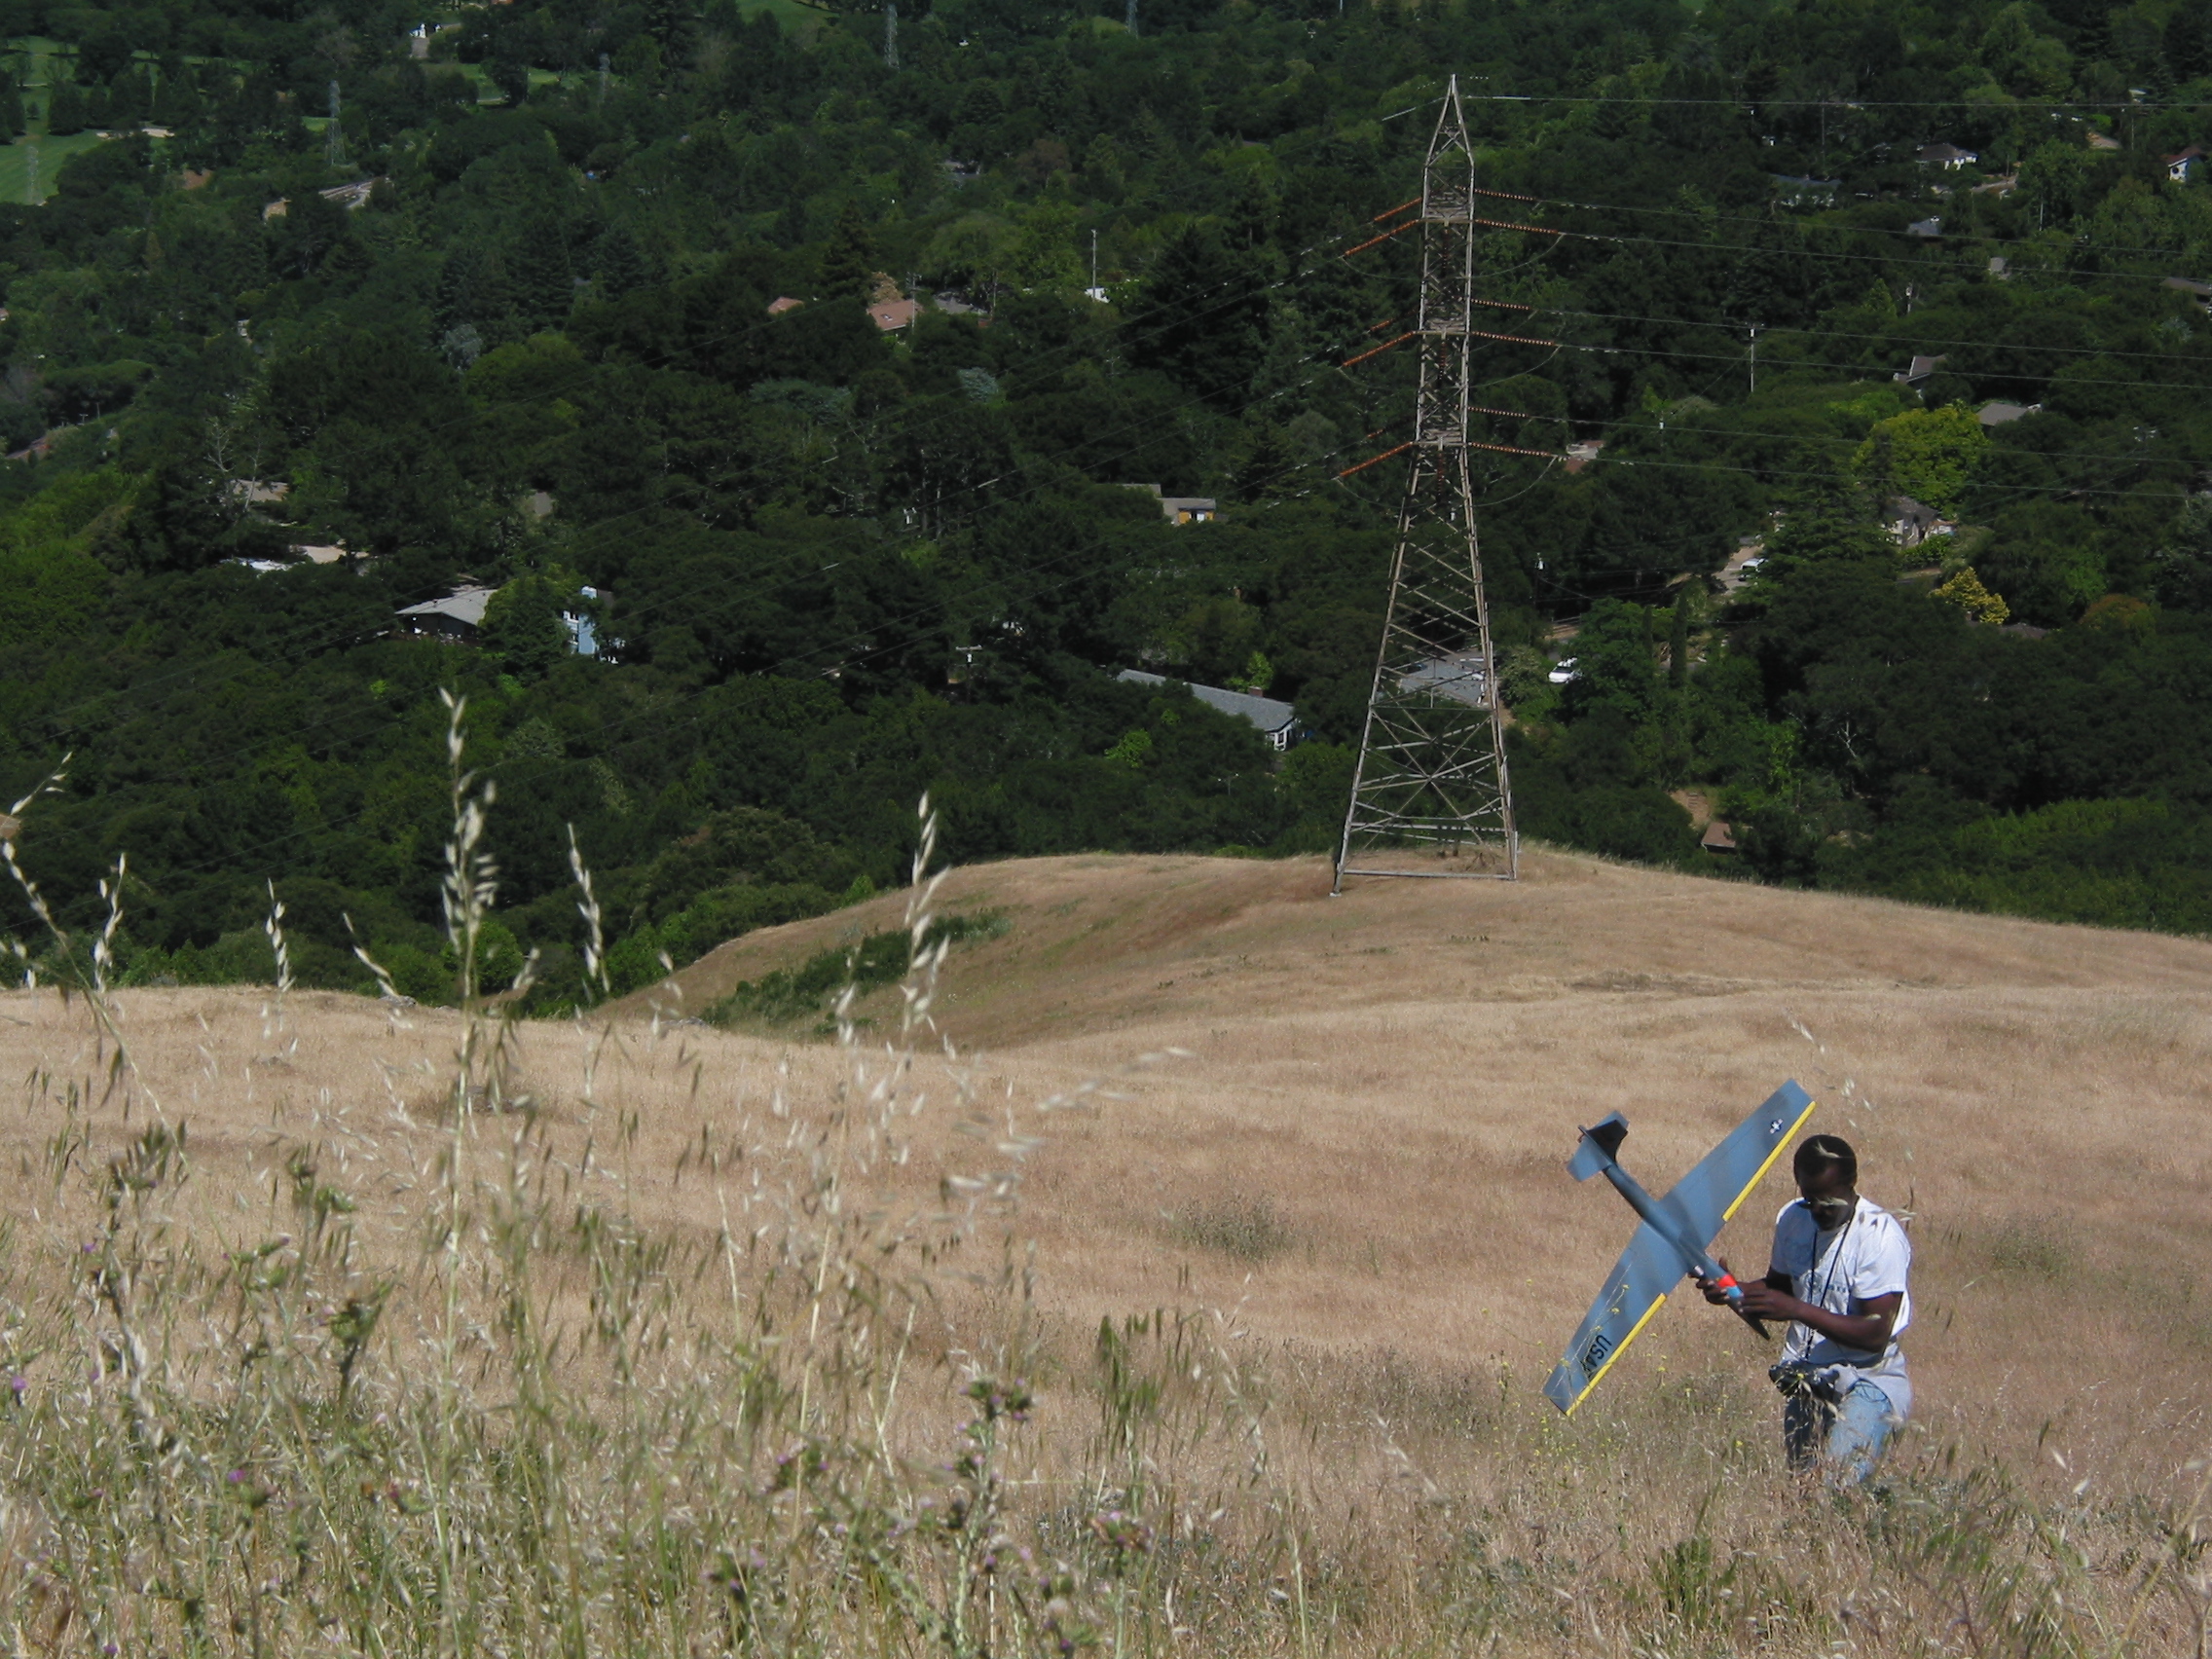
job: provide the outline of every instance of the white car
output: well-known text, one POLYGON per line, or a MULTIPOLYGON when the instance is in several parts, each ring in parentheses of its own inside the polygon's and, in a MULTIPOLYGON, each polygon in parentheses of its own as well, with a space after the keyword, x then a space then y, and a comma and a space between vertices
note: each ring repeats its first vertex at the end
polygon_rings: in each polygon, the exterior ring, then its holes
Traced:
POLYGON ((1577 676, 1575 667, 1576 659, 1571 657, 1560 660, 1552 669, 1547 676, 1549 682, 1554 684, 1562 685, 1571 682, 1577 676))

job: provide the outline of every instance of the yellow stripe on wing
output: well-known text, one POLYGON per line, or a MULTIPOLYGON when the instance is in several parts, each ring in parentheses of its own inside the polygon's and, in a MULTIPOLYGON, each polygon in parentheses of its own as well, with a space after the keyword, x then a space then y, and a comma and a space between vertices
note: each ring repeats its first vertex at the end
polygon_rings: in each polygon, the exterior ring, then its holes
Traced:
POLYGON ((1770 1155, 1723 1213, 1723 1222, 1732 1219, 1737 1210, 1763 1179, 1788 1144, 1817 1108, 1817 1101, 1809 1099, 1806 1107, 1789 1128, 1779 1140, 1770 1155))
POLYGON ((1570 1417, 1633 1342, 1668 1298, 1663 1292, 1654 1301, 1626 1337, 1611 1352, 1596 1373, 1592 1375, 1584 1388, 1566 1409, 1565 1415, 1570 1417))

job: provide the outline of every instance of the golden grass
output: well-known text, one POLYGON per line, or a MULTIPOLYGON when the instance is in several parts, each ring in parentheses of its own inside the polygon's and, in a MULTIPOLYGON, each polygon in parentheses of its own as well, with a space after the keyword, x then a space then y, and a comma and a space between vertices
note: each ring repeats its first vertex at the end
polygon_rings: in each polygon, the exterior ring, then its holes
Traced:
MULTIPOLYGON (((1026 1357, 1038 1410, 1007 1442, 1008 1497, 1039 1548, 1087 1526, 1088 1637, 1157 1651, 1813 1652, 2187 1651, 2203 1637, 2193 1519, 2212 1349, 2211 1212, 2198 1093, 2212 1036, 2212 945, 1704 882, 1539 852, 1519 883, 1366 882, 1331 902, 1324 866, 1174 858, 1034 860, 954 872, 938 912, 1003 911, 1006 935, 953 951, 936 1002, 940 1022, 978 1051, 920 1065, 897 1131, 906 1151, 855 1173, 839 1203, 918 1217, 963 1177, 1025 1163, 1018 1218, 945 1235, 907 1336, 909 1412, 880 1430, 890 1453, 928 1465, 956 1434, 958 1379, 1026 1357), (1563 1172, 1576 1124, 1625 1111, 1628 1165, 1662 1187, 1787 1076, 1823 1102, 1814 1124, 1858 1143, 1868 1195, 1914 1217, 1918 1418, 1897 1456, 1891 1507, 1807 1497, 1780 1470, 1765 1354, 1734 1320, 1677 1297, 1571 1424, 1534 1392, 1630 1231, 1623 1207, 1563 1172), (1141 1606, 1098 1518, 1150 1483, 1177 1496, 1145 1514, 1153 1598, 1141 1606), (1142 1315, 1127 1364, 1161 1389, 1115 1439, 1116 1385, 1091 1334, 1142 1315), (1126 1074, 1135 1055, 1188 1052, 1126 1074)), ((51 1272, 86 1224, 52 1172, 65 1123, 95 1170, 154 1110, 188 1126, 192 1180, 168 1220, 209 1259, 304 1227, 296 1152, 351 1203, 345 1282, 406 1281, 418 1304, 378 1333, 372 1388, 395 1389, 435 1346, 423 1241, 457 1153, 449 1082, 462 1015, 315 994, 141 989, 114 996, 137 1074, 104 1106, 92 1022, 50 991, 0 997, 0 1069, 28 1083, 0 1138, 18 1255, 51 1272)), ((535 1110, 464 1125, 484 1168, 526 1140, 552 1216, 597 1207, 711 1264, 718 1240, 787 1228, 837 1113, 884 1072, 897 993, 870 998, 858 1050, 680 1022, 740 980, 898 922, 899 895, 735 942, 599 1026, 524 1026, 515 1071, 535 1110)), ((733 1281, 703 1267, 665 1286, 664 1329, 730 1306, 733 1281)), ((1779 1173, 1722 1238, 1739 1270, 1761 1267, 1779 1173)), ((587 1320, 598 1294, 583 1272, 548 1278, 543 1318, 587 1320)), ((831 1619, 820 1651, 905 1648, 831 1619)), ((63 1389, 58 1357, 22 1366, 34 1388, 63 1389)), ((619 1413, 623 1393, 597 1373, 588 1397, 619 1413)), ((1074 1628, 1036 1614, 1024 1641, 1074 1628)))

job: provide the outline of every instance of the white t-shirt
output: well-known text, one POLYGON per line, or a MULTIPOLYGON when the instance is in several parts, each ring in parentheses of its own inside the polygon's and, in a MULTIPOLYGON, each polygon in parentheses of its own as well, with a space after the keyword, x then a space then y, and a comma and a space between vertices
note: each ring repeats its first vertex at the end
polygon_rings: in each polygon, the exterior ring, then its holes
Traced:
POLYGON ((1883 1389, 1899 1418, 1909 1413, 1912 1391, 1898 1339, 1911 1323, 1912 1308, 1908 1285, 1911 1245, 1902 1226, 1887 1211, 1862 1197, 1852 1219, 1835 1232, 1823 1233, 1803 1199, 1791 1200, 1777 1217, 1772 1257, 1772 1270, 1789 1275, 1794 1295, 1813 1306, 1843 1315, 1860 1315, 1868 1302, 1893 1293, 1902 1295, 1889 1343, 1881 1353, 1850 1348, 1797 1322, 1789 1323, 1781 1361, 1817 1367, 1843 1364, 1883 1389))

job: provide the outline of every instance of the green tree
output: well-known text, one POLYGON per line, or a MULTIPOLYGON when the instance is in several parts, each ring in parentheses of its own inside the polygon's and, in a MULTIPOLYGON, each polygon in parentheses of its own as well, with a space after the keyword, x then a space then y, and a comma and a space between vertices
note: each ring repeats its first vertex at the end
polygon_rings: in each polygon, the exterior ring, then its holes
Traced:
POLYGON ((2009 92, 2019 97, 2046 99, 2064 97, 2072 83, 2072 56, 2059 41, 2037 33, 2031 18, 2044 16, 2040 9, 2016 2, 2004 8, 1985 33, 1981 46, 1981 58, 1991 75, 2009 92))
POLYGON ((631 232, 623 225, 611 225, 593 243, 591 254, 592 275, 601 297, 615 300, 645 286, 652 280, 652 268, 631 232))
POLYGON ((561 223, 550 215, 538 215, 525 223, 506 256, 505 265, 515 315, 525 333, 558 325, 568 317, 575 299, 573 271, 566 236, 561 223))
POLYGON ((2009 618, 2009 608, 2004 599, 1990 592, 1982 583, 1972 568, 1964 568, 1933 591, 1932 598, 1958 606, 1975 622, 2001 626, 2009 618))
POLYGON ((2036 209, 2038 227, 2068 224, 2081 209, 2083 194, 2090 177, 2094 154, 2079 145, 2051 139, 2039 146, 2020 164, 2018 188, 2021 200, 2036 209))
POLYGON ((498 658, 503 670, 528 683, 541 679, 569 655, 572 645, 563 617, 564 604, 573 596, 573 586, 547 575, 530 572, 503 585, 488 603, 479 634, 481 645, 498 658))
POLYGON ((1225 402, 1244 396, 1265 355, 1272 277, 1266 259, 1225 246, 1222 237, 1208 225, 1193 225, 1168 241, 1146 278, 1142 295, 1124 322, 1128 355, 1142 366, 1158 367, 1206 396, 1225 402))
POLYGON ((823 259, 822 279, 825 294, 868 298, 872 293, 877 266, 875 245, 865 217, 857 203, 848 200, 842 206, 823 259))
POLYGON ((53 84, 47 111, 47 130, 50 135, 66 136, 84 130, 87 125, 86 104, 81 91, 73 82, 59 81, 53 84))
POLYGON ((1562 700, 1569 717, 1581 717, 1602 710, 1615 711, 1638 724, 1649 719, 1657 705, 1661 682, 1650 638, 1650 620, 1644 608, 1620 599, 1600 600, 1587 613, 1573 643, 1574 676, 1562 700))
POLYGON ((985 213, 972 213, 955 220, 935 235, 924 257, 929 268, 949 282, 977 291, 1011 265, 1010 238, 1004 222, 985 213))
POLYGON ((1932 410, 1910 410, 1877 424, 1853 456, 1854 472, 1869 487, 1884 494, 1905 494, 1944 513, 1954 511, 1976 461, 1988 446, 1988 436, 1972 410, 1959 404, 1932 410))
POLYGON ((1039 203, 1022 217, 1012 246, 1010 268, 1014 281, 1024 288, 1064 287, 1076 285, 1083 276, 1074 242, 1078 215, 1073 205, 1063 201, 1049 200, 1039 203))

